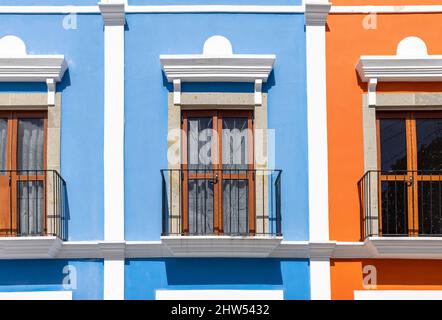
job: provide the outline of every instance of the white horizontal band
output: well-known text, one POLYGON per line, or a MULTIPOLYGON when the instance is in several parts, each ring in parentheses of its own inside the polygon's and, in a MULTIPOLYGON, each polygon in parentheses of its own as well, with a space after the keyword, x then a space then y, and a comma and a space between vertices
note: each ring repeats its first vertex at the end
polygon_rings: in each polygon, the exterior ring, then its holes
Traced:
POLYGON ((81 13, 100 13, 99 6, 71 6, 67 5, 65 6, 0 6, 0 13, 19 14, 23 13, 24 14, 58 14, 81 13))
POLYGON ((402 6, 399 5, 395 6, 332 6, 330 13, 333 14, 353 14, 382 13, 400 14, 403 13, 442 13, 442 5, 406 5, 402 6))
MULTIPOLYGON (((305 5, 207 5, 158 5, 154 6, 146 5, 128 5, 126 8, 126 13, 305 13, 305 5)), ((376 13, 389 13, 393 14, 410 13, 442 13, 442 5, 407 5, 403 6, 332 6, 330 14, 353 14, 376 13)), ((66 14, 71 13, 96 13, 100 13, 98 6, 0 6, 0 13, 20 14, 21 13, 47 14, 52 13, 66 14)))

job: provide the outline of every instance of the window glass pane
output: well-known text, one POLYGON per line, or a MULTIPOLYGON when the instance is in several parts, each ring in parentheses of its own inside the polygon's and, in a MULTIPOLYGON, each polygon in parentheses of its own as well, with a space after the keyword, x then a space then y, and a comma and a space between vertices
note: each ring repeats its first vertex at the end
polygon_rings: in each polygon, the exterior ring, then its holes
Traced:
POLYGON ((222 149, 223 169, 247 169, 248 161, 248 147, 247 143, 248 125, 248 118, 224 118, 223 121, 222 144, 222 149))
POLYGON ((17 185, 18 191, 18 204, 17 202, 19 217, 19 231, 20 235, 42 235, 44 228, 44 219, 43 208, 44 202, 43 181, 19 181, 17 185))
POLYGON ((43 164, 44 154, 43 156, 44 148, 44 119, 19 119, 18 124, 17 168, 19 170, 43 170, 44 168, 43 164))
POLYGON ((202 179, 193 179, 188 181, 188 194, 189 232, 191 235, 200 234, 213 234, 213 224, 214 212, 213 201, 214 193, 212 180, 202 179))
POLYGON ((381 183, 382 197, 382 232, 383 236, 387 236, 404 235, 408 234, 408 205, 407 203, 408 199, 407 182, 401 181, 384 181, 381 183))
POLYGON ((416 119, 416 133, 418 165, 418 170, 442 170, 442 119, 416 119))
MULTIPOLYGON (((7 134, 7 129, 8 123, 7 119, 0 119, 0 170, 2 171, 6 170, 7 150, 7 143, 8 139, 7 134)), ((4 172, 0 172, 0 174, 4 175, 6 173, 4 172)))
MULTIPOLYGON (((419 235, 442 235, 442 181, 424 181, 418 182, 419 208, 419 235)), ((438 177, 433 177, 437 180, 438 180, 438 177)))
POLYGON ((227 180, 223 180, 223 215, 224 233, 231 235, 243 235, 248 233, 248 185, 247 180, 236 180, 231 179, 227 180))
POLYGON ((188 121, 188 165, 190 169, 208 169, 212 167, 213 160, 212 159, 212 154, 213 122, 212 118, 190 118, 188 121))
POLYGON ((407 159, 406 136, 406 132, 405 119, 380 119, 380 137, 381 169, 382 171, 401 170, 407 170, 407 159))

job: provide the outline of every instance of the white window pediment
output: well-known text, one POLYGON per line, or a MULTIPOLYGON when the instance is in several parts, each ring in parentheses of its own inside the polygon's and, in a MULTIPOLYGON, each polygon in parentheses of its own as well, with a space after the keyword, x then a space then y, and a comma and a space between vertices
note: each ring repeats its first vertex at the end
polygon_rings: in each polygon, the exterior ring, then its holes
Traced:
POLYGON ((442 82, 442 55, 428 55, 427 47, 424 41, 417 37, 412 36, 405 38, 398 44, 396 55, 374 56, 361 56, 356 68, 360 78, 364 82, 368 82, 368 98, 370 106, 376 106, 376 87, 379 82, 442 82))
POLYGON ((174 100, 175 104, 180 104, 181 82, 244 82, 255 83, 255 104, 262 104, 261 93, 262 83, 266 82, 272 70, 276 56, 272 54, 264 54, 260 55, 248 54, 233 54, 232 46, 229 40, 222 36, 217 35, 206 40, 202 54, 168 55, 160 55, 160 59, 163 70, 169 82, 174 82, 174 100))
POLYGON ((48 105, 55 105, 55 83, 61 81, 67 68, 67 64, 63 55, 34 55, 26 53, 26 46, 22 40, 15 36, 8 35, 0 39, 0 82, 43 82, 47 83, 48 89, 48 105))

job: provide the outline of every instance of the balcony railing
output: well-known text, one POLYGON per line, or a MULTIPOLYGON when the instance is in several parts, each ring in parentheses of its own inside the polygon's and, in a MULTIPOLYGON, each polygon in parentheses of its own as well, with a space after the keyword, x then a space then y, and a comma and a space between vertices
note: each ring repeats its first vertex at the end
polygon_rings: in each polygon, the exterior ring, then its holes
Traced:
POLYGON ((438 237, 442 236, 442 171, 368 171, 358 183, 361 215, 361 231, 362 239, 372 236, 387 237, 420 237, 427 236, 438 237))
POLYGON ((63 240, 67 239, 67 229, 66 220, 67 212, 66 189, 66 183, 56 170, 0 170, 0 237, 56 236, 63 240))
POLYGON ((197 169, 171 169, 161 170, 162 182, 162 236, 180 235, 187 236, 215 235, 223 236, 281 236, 281 170, 275 170, 221 169, 217 170, 197 169))

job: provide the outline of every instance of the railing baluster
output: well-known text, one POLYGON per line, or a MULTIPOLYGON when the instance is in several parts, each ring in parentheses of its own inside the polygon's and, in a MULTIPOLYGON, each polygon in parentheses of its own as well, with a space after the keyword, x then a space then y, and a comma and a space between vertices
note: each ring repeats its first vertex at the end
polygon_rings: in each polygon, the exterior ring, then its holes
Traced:
MULTIPOLYGON (((199 168, 185 169, 160 169, 162 182, 162 235, 166 236, 175 233, 176 225, 182 236, 183 214, 183 197, 191 197, 192 201, 186 201, 194 209, 189 211, 188 220, 193 222, 189 227, 189 235, 202 235, 213 234, 215 225, 219 226, 216 235, 251 235, 249 231, 251 214, 255 216, 258 207, 262 207, 262 227, 255 229, 255 234, 281 236, 281 170, 258 170, 238 168, 227 169, 203 169, 199 168), (225 212, 219 212, 217 221, 209 221, 209 198, 210 193, 221 195, 216 201, 220 211, 222 207, 225 212), (258 186, 251 190, 252 185, 247 180, 252 176, 255 182, 257 171, 261 174, 261 191, 258 186), (185 195, 182 184, 187 182, 193 191, 185 195), (254 192, 254 211, 249 205, 250 196, 249 192, 254 192), (224 191, 222 183, 224 177, 226 177, 226 187, 224 191), (257 192, 261 192, 260 205, 258 201, 257 192), (246 177, 245 188, 241 188, 244 181, 243 175, 246 177), (270 175, 270 180, 266 179, 265 175, 270 175), (183 178, 184 173, 188 175, 187 179, 183 178), (178 203, 175 209, 175 199, 178 203), (266 206, 269 208, 266 216, 266 206), (211 192, 207 189, 214 187, 211 192), (178 186, 172 185, 178 182, 178 186), (178 215, 174 212, 178 209, 178 215)), ((212 199, 213 210, 218 210, 215 206, 215 199, 212 199)), ((215 214, 211 218, 215 219, 215 214)))

